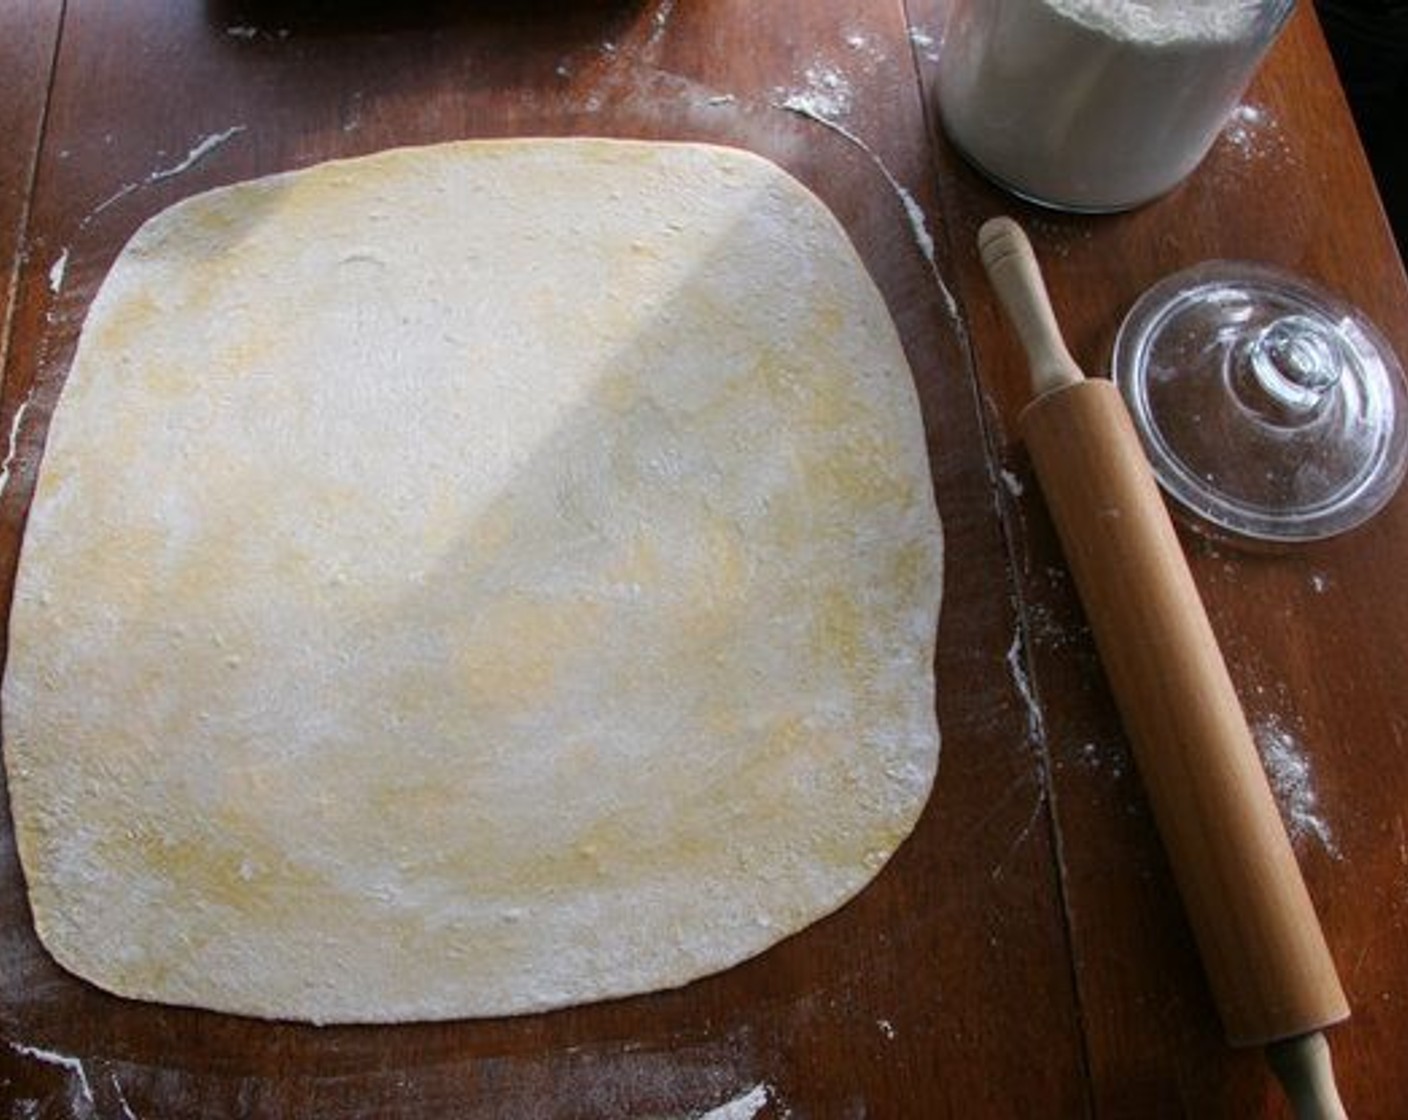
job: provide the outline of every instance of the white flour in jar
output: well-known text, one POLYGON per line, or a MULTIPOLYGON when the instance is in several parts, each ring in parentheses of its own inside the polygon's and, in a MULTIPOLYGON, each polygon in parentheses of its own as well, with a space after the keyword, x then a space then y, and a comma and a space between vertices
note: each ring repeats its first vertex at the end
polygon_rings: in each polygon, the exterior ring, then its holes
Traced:
POLYGON ((1017 193, 1067 209, 1114 210, 1138 205, 1172 188, 1196 167, 1211 145, 1292 3, 1255 3, 1220 0, 971 0, 954 4, 940 58, 939 107, 951 140, 980 168, 1017 193))

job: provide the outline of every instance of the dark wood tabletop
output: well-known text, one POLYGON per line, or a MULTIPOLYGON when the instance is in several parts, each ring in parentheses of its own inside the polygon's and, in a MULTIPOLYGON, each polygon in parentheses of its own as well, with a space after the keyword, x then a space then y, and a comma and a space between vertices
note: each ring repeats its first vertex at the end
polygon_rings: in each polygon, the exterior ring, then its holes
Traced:
MULTIPOLYGON (((1288 1117, 1259 1051, 1227 1048, 1098 659, 1013 421, 1025 397, 1025 368, 984 281, 973 247, 982 220, 1010 212, 1030 231, 1075 357, 1091 374, 1106 371, 1117 324, 1136 296, 1162 276, 1209 257, 1274 263, 1330 288, 1368 313, 1401 354, 1408 354, 1408 286, 1312 8, 1302 5, 1202 168, 1173 194, 1124 216, 1080 217, 1035 210, 987 185, 945 143, 934 107, 945 0, 857 4, 835 0, 342 4, 300 0, 0 0, 0 354, 5 364, 0 410, 0 569, 6 605, 46 431, 88 305, 117 252, 142 221, 180 198, 220 184, 393 146, 467 137, 576 134, 707 140, 752 149, 790 170, 832 207, 852 237, 898 323, 919 390, 946 539, 945 595, 936 668, 943 747, 936 789, 918 828, 874 883, 843 909, 751 961, 677 990, 519 1019, 323 1029, 133 1002, 103 994, 55 966, 34 936, 8 815, 0 829, 0 1089, 8 1117, 699 1117, 719 1108, 718 1117, 1288 1117)), ((1408 1052, 1408 496, 1400 494, 1372 523, 1341 538, 1278 552, 1246 550, 1183 530, 1182 540, 1245 709, 1262 747, 1279 749, 1282 808, 1354 1012, 1330 1037, 1345 1102, 1354 1117, 1408 1116, 1398 1081, 1408 1052)))

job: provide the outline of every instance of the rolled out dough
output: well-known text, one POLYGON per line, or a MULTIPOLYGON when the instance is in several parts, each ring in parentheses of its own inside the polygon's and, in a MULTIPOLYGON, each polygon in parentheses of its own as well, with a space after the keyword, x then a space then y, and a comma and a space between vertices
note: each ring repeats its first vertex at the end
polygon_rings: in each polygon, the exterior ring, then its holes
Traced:
POLYGON ((397 150, 212 190, 157 215, 127 245, 95 297, 50 433, 18 573, 3 694, 6 761, 19 847, 40 938, 66 968, 120 995, 270 1017, 331 1021, 391 1021, 521 1013, 681 984, 754 955, 838 907, 872 878, 917 820, 938 761, 932 669, 942 543, 912 379, 883 303, 833 216, 780 168, 739 151, 687 144, 531 140, 397 150))

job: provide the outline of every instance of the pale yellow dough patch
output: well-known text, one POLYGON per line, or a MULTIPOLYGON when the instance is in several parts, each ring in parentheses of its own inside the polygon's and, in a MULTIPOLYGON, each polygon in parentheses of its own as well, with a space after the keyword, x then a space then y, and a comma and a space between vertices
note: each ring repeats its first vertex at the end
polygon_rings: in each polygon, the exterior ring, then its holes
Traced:
POLYGON ((917 821, 939 754, 931 670, 941 582, 941 541, 914 387, 891 318, 840 227, 816 199, 771 163, 734 150, 687 144, 528 140, 401 149, 223 188, 173 206, 143 227, 119 256, 93 304, 48 440, 18 575, 3 696, 5 755, 20 853, 41 940, 65 967, 120 995, 270 1017, 330 1021, 391 1021, 520 1013, 678 985, 752 956, 838 907, 871 879, 917 821))

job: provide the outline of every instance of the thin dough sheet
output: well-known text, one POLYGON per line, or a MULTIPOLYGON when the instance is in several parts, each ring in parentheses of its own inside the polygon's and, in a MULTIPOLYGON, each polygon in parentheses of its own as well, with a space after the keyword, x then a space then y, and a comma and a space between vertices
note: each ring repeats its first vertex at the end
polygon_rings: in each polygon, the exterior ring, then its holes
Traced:
POLYGON ((278 1018, 377 1022, 515 1014, 679 985, 753 956, 843 904, 873 877, 917 821, 939 756, 932 667, 941 581, 941 538, 914 384, 886 307, 838 224, 819 201, 773 164, 739 151, 693 144, 530 139, 402 149, 230 186, 186 200, 152 219, 127 245, 97 294, 51 427, 17 577, 4 690, 5 752, 18 843, 39 937, 67 969, 123 996, 278 1018))

